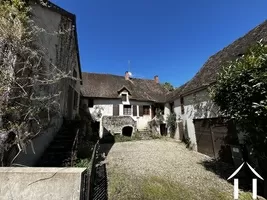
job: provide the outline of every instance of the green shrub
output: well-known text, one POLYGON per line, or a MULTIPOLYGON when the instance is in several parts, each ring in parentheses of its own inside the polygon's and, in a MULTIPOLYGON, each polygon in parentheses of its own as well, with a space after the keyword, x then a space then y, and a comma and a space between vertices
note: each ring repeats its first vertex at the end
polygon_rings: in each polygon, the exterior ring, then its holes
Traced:
POLYGON ((91 160, 89 159, 79 159, 75 162, 74 167, 86 168, 89 168, 91 164, 91 160))
POLYGON ((267 90, 266 92, 267 84, 267 46, 260 41, 243 56, 235 60, 228 63, 219 74, 216 84, 210 89, 211 96, 215 102, 220 108, 221 113, 225 116, 228 116, 234 119, 241 129, 242 131, 246 133, 246 137, 245 142, 252 147, 254 155, 255 155, 259 158, 267 158, 267 122, 267 90))
POLYGON ((172 113, 168 115, 167 118, 167 127, 168 127, 170 131, 171 137, 174 137, 177 126, 176 128, 177 124, 176 126, 176 114, 174 113, 172 113))

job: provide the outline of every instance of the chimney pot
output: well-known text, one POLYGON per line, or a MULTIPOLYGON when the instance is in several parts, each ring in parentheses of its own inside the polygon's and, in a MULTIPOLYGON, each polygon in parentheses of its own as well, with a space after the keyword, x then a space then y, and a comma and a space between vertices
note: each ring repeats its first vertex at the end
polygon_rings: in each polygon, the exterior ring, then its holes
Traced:
POLYGON ((125 74, 125 80, 129 80, 130 76, 128 71, 126 71, 125 74))
POLYGON ((159 83, 159 78, 157 74, 155 77, 154 75, 154 81, 157 83, 159 83))

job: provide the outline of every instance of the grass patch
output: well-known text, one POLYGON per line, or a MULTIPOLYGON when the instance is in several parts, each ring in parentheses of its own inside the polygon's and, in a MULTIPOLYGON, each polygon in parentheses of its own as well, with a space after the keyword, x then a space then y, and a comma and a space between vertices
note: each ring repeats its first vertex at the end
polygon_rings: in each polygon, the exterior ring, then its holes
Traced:
POLYGON ((75 162, 74 167, 87 168, 91 166, 91 164, 92 160, 90 159, 79 159, 75 162))
MULTIPOLYGON (((210 200, 232 200, 233 198, 232 194, 213 188, 206 188, 205 184, 201 189, 190 186, 185 185, 170 180, 164 177, 153 176, 149 177, 143 177, 131 176, 128 174, 121 173, 118 169, 108 173, 108 191, 110 200, 156 200, 188 200, 186 199, 195 200, 203 200, 201 199, 210 200)), ((252 200, 251 193, 240 192, 239 197, 240 200, 252 200)))
POLYGON ((199 195, 196 196, 195 191, 189 189, 178 183, 176 183, 164 178, 155 176, 153 177, 131 177, 127 175, 119 173, 117 174, 111 173, 109 176, 108 190, 109 194, 109 199, 112 200, 126 200, 124 199, 131 200, 169 200, 200 199, 204 199, 206 198, 199 198, 198 199, 199 195))
POLYGON ((202 198, 199 194, 196 195, 195 191, 189 189, 180 184, 161 177, 154 176, 152 177, 135 177, 137 176, 132 177, 128 175, 120 173, 113 172, 109 174, 109 181, 108 185, 109 199, 112 200, 156 200, 154 199, 161 200, 165 200, 200 199, 205 199, 205 197, 202 198))
POLYGON ((151 177, 147 179, 146 179, 141 182, 142 183, 141 192, 143 199, 154 200, 154 199, 163 200, 169 200, 178 199, 176 200, 183 199, 193 199, 194 197, 194 193, 181 185, 177 183, 172 182, 166 179, 158 177, 151 177))

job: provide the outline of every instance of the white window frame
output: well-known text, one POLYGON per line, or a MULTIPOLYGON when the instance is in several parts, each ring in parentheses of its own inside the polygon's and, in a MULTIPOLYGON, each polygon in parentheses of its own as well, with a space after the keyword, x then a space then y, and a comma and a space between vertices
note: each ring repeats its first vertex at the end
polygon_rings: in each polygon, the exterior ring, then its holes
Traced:
POLYGON ((133 114, 133 106, 131 105, 123 105, 123 114, 122 112, 123 116, 132 116, 133 114), (124 106, 130 106, 131 113, 129 114, 124 114, 124 106))
POLYGON ((128 92, 122 92, 120 95, 122 99, 122 95, 126 95, 126 101, 122 101, 122 104, 125 105, 130 105, 128 92))

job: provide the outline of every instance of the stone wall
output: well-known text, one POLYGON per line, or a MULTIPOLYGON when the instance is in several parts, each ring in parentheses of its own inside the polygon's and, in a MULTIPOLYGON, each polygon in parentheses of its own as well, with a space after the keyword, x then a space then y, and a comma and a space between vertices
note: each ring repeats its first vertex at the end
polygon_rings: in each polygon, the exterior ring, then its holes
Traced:
POLYGON ((130 116, 103 116, 102 119, 103 133, 104 135, 108 133, 109 132, 112 134, 122 134, 122 131, 123 127, 128 126, 129 126, 133 127, 133 131, 136 131, 136 128, 137 124, 135 120, 130 116))
MULTIPOLYGON (((70 73, 70 76, 73 76, 75 70, 79 79, 80 76, 79 71, 79 59, 77 49, 77 45, 75 38, 75 30, 71 30, 74 22, 67 16, 38 4, 33 4, 31 12, 31 17, 35 25, 44 30, 38 33, 37 38, 35 42, 37 47, 44 53, 44 67, 48 70, 50 70, 51 65, 54 65, 62 71, 70 73), (65 30, 65 34, 56 34, 57 32, 65 30)), ((63 117, 69 118, 73 119, 79 110, 80 86, 80 81, 75 81, 69 78, 62 79, 59 84, 55 84, 44 91, 40 89, 39 93, 50 94, 56 94, 60 92, 60 95, 58 101, 60 108, 59 114, 51 117, 51 123, 49 127, 32 140, 32 144, 27 145, 25 148, 26 151, 21 151, 15 161, 16 164, 30 166, 34 166, 35 162, 38 160, 50 143, 62 125, 63 117), (77 92, 76 104, 74 103, 75 91, 77 92)))

